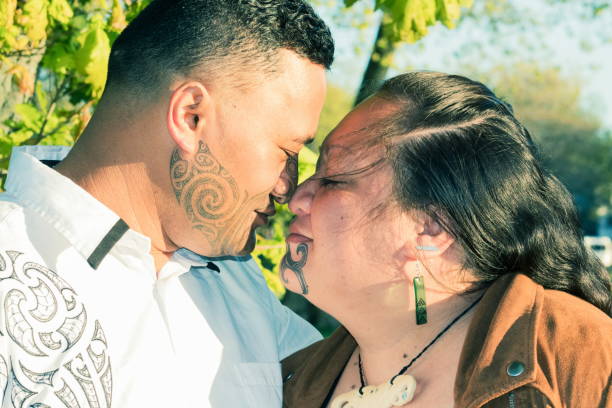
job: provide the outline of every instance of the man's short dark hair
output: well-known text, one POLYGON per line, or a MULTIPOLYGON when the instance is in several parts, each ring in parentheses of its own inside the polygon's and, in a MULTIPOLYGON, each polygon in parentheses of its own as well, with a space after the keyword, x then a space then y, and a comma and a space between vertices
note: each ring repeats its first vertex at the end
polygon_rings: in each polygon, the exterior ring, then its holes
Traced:
POLYGON ((188 77, 197 69, 209 75, 248 71, 251 66, 267 72, 273 72, 279 48, 289 49, 317 64, 329 68, 333 62, 334 46, 329 29, 305 0, 153 0, 130 24, 121 34, 113 45, 109 62, 108 85, 142 92, 163 86, 177 75, 188 77))

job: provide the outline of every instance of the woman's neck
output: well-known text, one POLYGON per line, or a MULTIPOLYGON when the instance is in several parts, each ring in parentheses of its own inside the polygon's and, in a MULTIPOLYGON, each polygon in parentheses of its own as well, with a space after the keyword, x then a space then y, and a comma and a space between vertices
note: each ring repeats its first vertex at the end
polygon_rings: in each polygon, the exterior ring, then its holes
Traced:
MULTIPOLYGON (((429 290, 427 294, 427 308, 428 322, 423 325, 416 325, 414 306, 407 301, 400 305, 372 305, 358 313, 351 312, 351 316, 358 316, 358 319, 342 319, 341 321, 357 342, 367 383, 376 385, 387 381, 414 358, 441 332, 459 315, 471 305, 481 294, 464 296, 446 292, 437 292, 429 290)), ((432 345, 413 365, 415 371, 428 360, 435 361, 436 354, 457 349, 456 342, 461 347, 469 326, 471 311, 459 320, 432 345)), ((406 296, 406 300, 414 300, 406 296)), ((408 291, 408 284, 404 290, 408 291)))

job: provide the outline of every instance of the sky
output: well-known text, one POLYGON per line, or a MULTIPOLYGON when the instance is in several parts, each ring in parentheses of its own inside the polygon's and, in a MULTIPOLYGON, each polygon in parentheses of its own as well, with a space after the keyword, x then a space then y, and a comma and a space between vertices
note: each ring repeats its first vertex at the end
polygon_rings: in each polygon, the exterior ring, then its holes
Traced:
MULTIPOLYGON (((582 86, 582 102, 584 107, 600 118, 604 127, 612 130, 612 5, 595 17, 586 0, 555 1, 551 0, 507 0, 509 22, 496 19, 498 30, 494 33, 486 21, 464 20, 453 31, 439 24, 431 28, 429 34, 416 44, 401 46, 396 53, 395 62, 396 69, 390 70, 390 75, 413 69, 423 69, 459 73, 466 64, 478 65, 486 69, 486 65, 510 64, 521 61, 534 61, 543 67, 556 67, 569 78, 578 78, 582 86)), ((317 8, 323 18, 330 23, 337 47, 337 59, 329 75, 329 81, 352 91, 359 85, 372 45, 380 14, 368 12, 374 1, 363 0, 351 9, 332 13, 331 1, 317 8), (359 29, 351 27, 350 21, 368 28, 359 29)), ((475 7, 479 7, 484 0, 475 0, 475 7)), ((612 3, 611 0, 599 0, 599 4, 612 3)))

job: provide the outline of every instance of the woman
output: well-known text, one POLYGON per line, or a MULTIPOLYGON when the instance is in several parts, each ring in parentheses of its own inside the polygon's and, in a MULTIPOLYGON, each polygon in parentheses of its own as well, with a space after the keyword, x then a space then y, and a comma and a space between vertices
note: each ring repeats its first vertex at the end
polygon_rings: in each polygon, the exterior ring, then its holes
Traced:
POLYGON ((559 181, 542 166, 528 131, 514 118, 511 108, 483 85, 459 76, 420 72, 401 75, 386 82, 380 91, 349 114, 324 142, 315 175, 299 187, 289 206, 296 216, 287 239, 288 251, 280 271, 288 289, 304 294, 313 303, 335 317, 343 325, 332 336, 283 360, 285 407, 501 407, 611 407, 612 349, 611 280, 600 262, 585 249, 572 199, 559 181))

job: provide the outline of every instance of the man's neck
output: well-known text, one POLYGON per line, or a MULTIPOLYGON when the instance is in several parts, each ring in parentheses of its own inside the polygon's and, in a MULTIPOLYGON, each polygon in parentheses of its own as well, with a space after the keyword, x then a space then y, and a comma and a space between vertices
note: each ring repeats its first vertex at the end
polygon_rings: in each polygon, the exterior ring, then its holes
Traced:
POLYGON ((69 178, 114 212, 129 225, 131 229, 144 235, 151 239, 152 245, 151 255, 154 259, 156 268, 158 272, 169 259, 176 248, 169 246, 163 232, 154 197, 153 187, 143 163, 132 163, 126 160, 122 163, 122 157, 115 157, 113 161, 107 160, 98 153, 93 155, 87 147, 74 149, 63 162, 59 163, 55 168, 59 173, 69 178))

